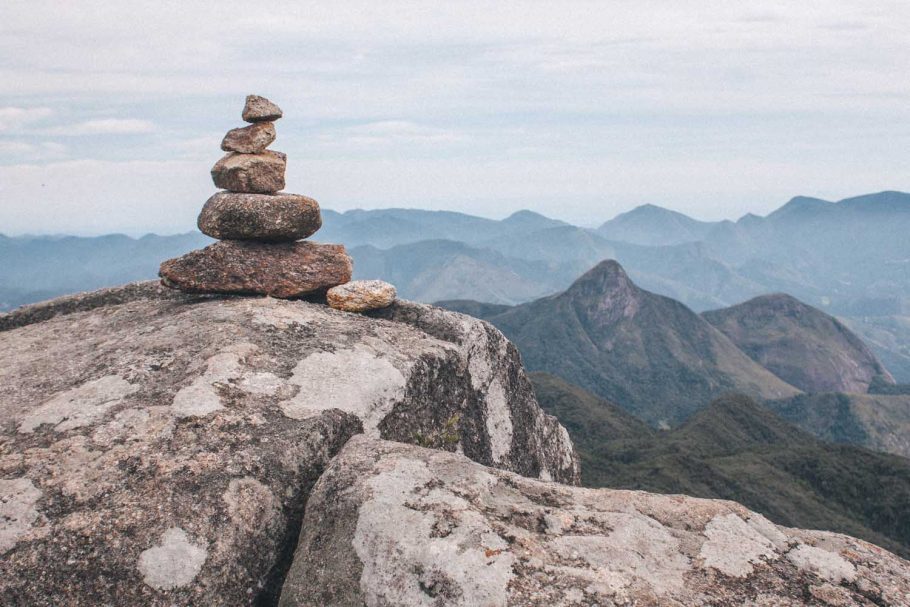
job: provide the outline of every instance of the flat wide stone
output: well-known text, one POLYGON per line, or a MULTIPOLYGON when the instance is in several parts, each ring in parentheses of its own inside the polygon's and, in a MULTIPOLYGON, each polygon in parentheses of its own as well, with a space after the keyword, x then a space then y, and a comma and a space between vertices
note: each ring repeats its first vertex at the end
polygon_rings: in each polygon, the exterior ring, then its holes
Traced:
POLYGON ((396 290, 394 286, 381 280, 356 280, 331 288, 327 293, 327 301, 330 307, 343 311, 354 312, 362 312, 385 308, 391 305, 396 300, 396 290))
POLYGON ((242 115, 243 120, 252 123, 266 121, 273 121, 281 118, 283 114, 281 109, 275 104, 266 98, 256 95, 248 95, 246 99, 242 115))
POLYGON ((263 152, 276 138, 274 122, 259 122, 246 127, 231 129, 225 136, 221 144, 221 149, 225 151, 252 154, 263 152))
POLYGON ((200 250, 193 251, 181 257, 165 261, 160 268, 159 275, 166 286, 192 293, 236 293, 261 294, 281 298, 291 298, 322 291, 351 280, 352 262, 343 245, 314 243, 307 241, 272 244, 247 241, 221 241, 200 250))
POLYGON ((286 155, 280 152, 267 150, 257 154, 246 154, 231 152, 220 159, 211 170, 213 181, 216 187, 234 192, 249 193, 272 193, 282 190, 285 186, 286 155))
POLYGON ((294 194, 259 194, 219 192, 208 199, 198 219, 198 227, 204 234, 220 240, 255 240, 267 242, 293 241, 309 237, 321 227, 322 223, 319 205, 314 199, 294 194))

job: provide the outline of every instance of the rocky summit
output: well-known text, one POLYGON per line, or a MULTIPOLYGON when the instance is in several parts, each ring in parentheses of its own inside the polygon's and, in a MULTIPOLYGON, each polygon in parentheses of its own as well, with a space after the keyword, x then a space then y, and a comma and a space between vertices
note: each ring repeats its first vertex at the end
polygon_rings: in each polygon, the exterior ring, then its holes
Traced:
POLYGON ((0 316, 0 603, 5 605, 222 606, 474 605, 905 606, 910 598, 910 564, 887 551, 848 536, 780 527, 733 502, 626 491, 580 489, 577 456, 565 428, 539 408, 515 347, 488 323, 429 306, 402 302, 362 315, 337 311, 321 304, 268 298, 185 294, 149 282, 50 301, 0 316))
POLYGON ((0 316, 0 578, 0 604, 14 606, 103 605, 107 606, 274 605, 293 554, 304 509, 313 484, 347 439, 356 433, 463 453, 481 463, 537 478, 578 483, 578 461, 565 429, 539 408, 514 347, 489 324, 427 306, 400 302, 376 318, 339 312, 320 304, 265 298, 186 295, 149 282, 62 299, 0 316))
POLYGON ((215 185, 228 191, 217 192, 205 203, 197 221, 200 231, 222 242, 161 263, 159 274, 165 286, 193 293, 233 293, 256 294, 287 298, 323 293, 329 288, 351 281, 352 262, 343 245, 302 242, 322 227, 321 211, 317 202, 305 196, 280 192, 285 186, 286 154, 265 149, 276 139, 274 121, 282 116, 280 108, 266 98, 252 95, 247 97, 242 117, 252 126, 233 129, 225 135, 221 148, 229 153, 216 163, 211 172, 215 185))

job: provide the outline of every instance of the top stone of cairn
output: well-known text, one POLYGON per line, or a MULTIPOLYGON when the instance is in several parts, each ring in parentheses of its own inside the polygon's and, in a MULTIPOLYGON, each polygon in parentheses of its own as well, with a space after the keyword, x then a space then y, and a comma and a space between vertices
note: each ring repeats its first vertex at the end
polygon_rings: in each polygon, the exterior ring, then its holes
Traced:
POLYGON ((281 109, 277 105, 265 98, 257 95, 247 95, 242 115, 242 119, 247 122, 252 123, 271 121, 281 118, 283 114, 281 109))

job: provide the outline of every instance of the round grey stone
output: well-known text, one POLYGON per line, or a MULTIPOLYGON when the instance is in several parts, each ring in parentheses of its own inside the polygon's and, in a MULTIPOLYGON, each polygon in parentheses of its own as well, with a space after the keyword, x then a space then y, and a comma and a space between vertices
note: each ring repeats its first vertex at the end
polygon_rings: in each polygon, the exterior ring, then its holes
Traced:
POLYGON ((218 192, 207 200, 198 219, 198 227, 204 234, 220 240, 255 240, 269 242, 294 241, 309 237, 321 228, 322 223, 320 209, 316 200, 298 194, 262 194, 218 192))

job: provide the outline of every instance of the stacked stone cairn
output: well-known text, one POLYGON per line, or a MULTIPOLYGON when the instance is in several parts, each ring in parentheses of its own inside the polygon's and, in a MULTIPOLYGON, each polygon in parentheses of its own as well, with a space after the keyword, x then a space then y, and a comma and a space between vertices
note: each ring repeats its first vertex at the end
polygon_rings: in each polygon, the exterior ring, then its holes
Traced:
POLYGON ((350 281, 354 266, 343 245, 318 243, 306 240, 321 228, 322 222, 319 204, 310 197, 280 192, 285 186, 286 154, 266 149, 276 138, 275 121, 282 117, 281 109, 266 98, 249 95, 241 116, 250 126, 229 130, 220 146, 227 154, 216 163, 211 171, 214 184, 221 189, 206 202, 198 219, 198 227, 205 234, 220 241, 207 247, 161 263, 159 274, 165 286, 191 293, 219 293, 258 294, 281 298, 292 298, 324 294, 332 307, 347 311, 360 312, 392 305, 396 296, 394 287, 381 281, 350 281))

